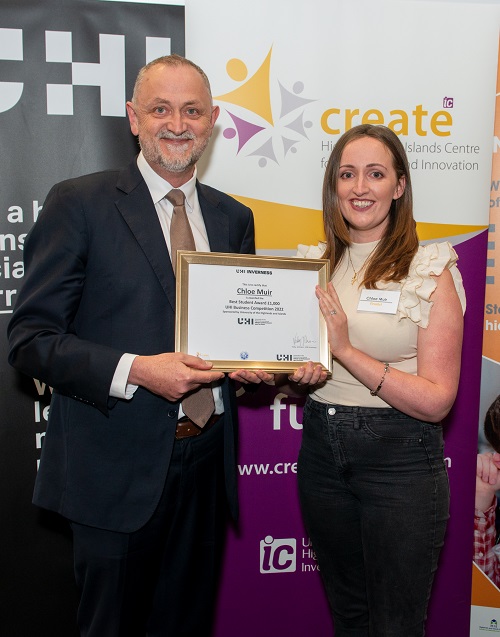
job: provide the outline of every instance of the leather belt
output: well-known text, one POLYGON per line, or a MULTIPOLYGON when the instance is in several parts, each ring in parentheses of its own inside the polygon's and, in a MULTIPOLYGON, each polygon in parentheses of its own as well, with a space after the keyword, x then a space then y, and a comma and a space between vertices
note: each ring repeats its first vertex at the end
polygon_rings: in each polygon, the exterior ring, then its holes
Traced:
POLYGON ((198 436, 212 428, 217 423, 221 416, 221 414, 213 414, 204 426, 205 427, 200 427, 191 420, 185 416, 178 420, 176 428, 175 437, 176 440, 198 436))

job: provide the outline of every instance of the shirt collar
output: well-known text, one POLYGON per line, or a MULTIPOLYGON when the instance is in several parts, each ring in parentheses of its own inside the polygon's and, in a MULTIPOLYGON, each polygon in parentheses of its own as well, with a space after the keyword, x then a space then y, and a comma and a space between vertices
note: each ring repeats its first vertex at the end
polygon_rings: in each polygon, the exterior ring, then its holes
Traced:
MULTIPOLYGON (((173 188, 170 183, 155 172, 144 157, 142 150, 137 157, 137 165, 143 177, 150 192, 155 205, 164 198, 167 193, 173 188)), ((195 197, 197 173, 197 167, 195 166, 192 178, 186 183, 179 187, 185 194, 187 206, 187 210, 193 210, 195 197)))

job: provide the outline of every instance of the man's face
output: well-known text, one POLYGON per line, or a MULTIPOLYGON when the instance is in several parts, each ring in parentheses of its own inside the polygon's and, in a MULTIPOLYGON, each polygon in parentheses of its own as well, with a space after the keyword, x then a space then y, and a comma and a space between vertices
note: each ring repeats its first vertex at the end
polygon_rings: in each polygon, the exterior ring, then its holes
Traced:
POLYGON ((206 148, 219 113, 219 108, 212 105, 208 89, 198 71, 189 65, 174 66, 158 65, 152 67, 145 75, 137 90, 134 102, 127 102, 127 109, 132 133, 138 136, 140 145, 145 158, 154 170, 174 186, 180 186, 191 178, 195 165, 206 148))

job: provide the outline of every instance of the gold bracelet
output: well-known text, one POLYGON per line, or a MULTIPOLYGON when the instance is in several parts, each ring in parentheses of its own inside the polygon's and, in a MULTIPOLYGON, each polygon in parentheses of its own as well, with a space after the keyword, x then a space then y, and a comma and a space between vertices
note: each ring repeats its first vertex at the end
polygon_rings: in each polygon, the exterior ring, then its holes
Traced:
POLYGON ((379 384, 375 390, 370 390, 370 394, 373 396, 377 396, 378 393, 382 387, 383 384, 387 373, 388 372, 390 371, 389 363, 388 362, 384 362, 384 369, 382 377, 379 384))

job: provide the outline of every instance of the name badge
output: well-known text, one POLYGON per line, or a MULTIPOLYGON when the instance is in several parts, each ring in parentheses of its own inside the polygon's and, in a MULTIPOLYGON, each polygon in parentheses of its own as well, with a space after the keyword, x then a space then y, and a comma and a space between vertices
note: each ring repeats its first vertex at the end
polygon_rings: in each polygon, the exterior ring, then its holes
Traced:
POLYGON ((359 311, 392 314, 396 314, 401 292, 400 290, 370 290, 363 288, 361 291, 360 298, 357 309, 359 311))

